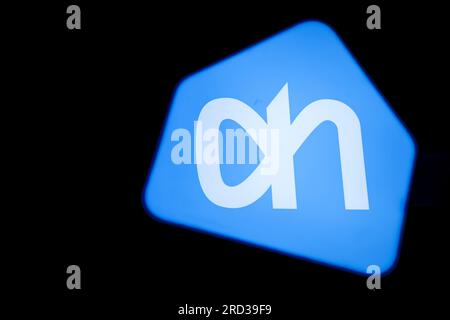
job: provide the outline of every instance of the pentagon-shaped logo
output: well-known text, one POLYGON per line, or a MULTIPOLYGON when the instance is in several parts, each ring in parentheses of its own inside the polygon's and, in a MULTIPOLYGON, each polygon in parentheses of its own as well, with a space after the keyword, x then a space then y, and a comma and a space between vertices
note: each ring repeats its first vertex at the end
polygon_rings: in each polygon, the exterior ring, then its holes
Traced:
POLYGON ((244 242, 297 257, 364 274, 369 265, 378 265, 384 273, 394 266, 397 257, 409 187, 415 158, 415 145, 412 138, 380 93, 363 71, 334 31, 323 23, 311 21, 299 24, 188 77, 179 84, 173 99, 144 194, 144 203, 151 214, 164 221, 244 242))

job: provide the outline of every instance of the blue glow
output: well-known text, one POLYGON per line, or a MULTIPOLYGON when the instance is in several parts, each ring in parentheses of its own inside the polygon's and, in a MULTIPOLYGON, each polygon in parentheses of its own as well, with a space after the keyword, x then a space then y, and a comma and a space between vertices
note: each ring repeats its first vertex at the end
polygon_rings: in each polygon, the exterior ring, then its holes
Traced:
MULTIPOLYGON (((144 203, 150 213, 161 220, 251 244, 293 256, 364 274, 369 265, 379 265, 383 273, 395 266, 403 224, 408 193, 415 157, 415 145, 411 136, 332 29, 322 23, 311 21, 293 27, 192 75, 181 81, 175 93, 144 194, 144 203), (250 205, 239 208, 228 208, 217 205, 208 199, 201 187, 196 165, 175 165, 170 158, 174 143, 171 139, 172 132, 178 128, 192 129, 203 107, 212 100, 227 97, 240 100, 256 111, 262 119, 267 120, 267 107, 287 82, 289 86, 289 101, 291 122, 308 104, 321 99, 334 99, 342 102, 351 108, 359 119, 363 146, 369 210, 345 210, 339 143, 336 126, 331 122, 325 122, 315 129, 295 154, 294 160, 297 209, 273 209, 271 188, 250 205)), ((221 168, 223 179, 228 184, 238 184, 255 169, 256 164, 240 165, 223 164, 221 168)), ((224 121, 220 129, 239 127, 234 121, 224 121)))

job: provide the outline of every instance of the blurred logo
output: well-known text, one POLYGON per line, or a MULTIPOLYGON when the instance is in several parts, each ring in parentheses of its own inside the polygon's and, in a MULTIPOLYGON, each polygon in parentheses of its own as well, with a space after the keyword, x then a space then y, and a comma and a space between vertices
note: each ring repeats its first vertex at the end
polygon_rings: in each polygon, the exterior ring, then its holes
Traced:
POLYGON ((415 147, 412 137, 332 29, 320 22, 305 22, 286 30, 182 80, 175 92, 144 193, 144 205, 153 216, 167 222, 255 245, 278 252, 359 273, 365 276, 368 265, 378 265, 381 273, 391 270, 396 262, 415 156, 415 147))

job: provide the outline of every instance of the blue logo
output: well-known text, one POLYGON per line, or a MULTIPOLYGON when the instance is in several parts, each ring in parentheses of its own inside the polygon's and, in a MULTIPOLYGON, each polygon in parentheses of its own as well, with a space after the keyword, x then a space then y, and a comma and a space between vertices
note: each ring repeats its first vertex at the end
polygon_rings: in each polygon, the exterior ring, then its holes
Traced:
POLYGON ((151 214, 164 221, 244 242, 293 256, 364 274, 369 265, 378 265, 383 273, 390 270, 396 262, 415 156, 415 145, 411 136, 332 29, 320 22, 305 22, 278 34, 184 79, 176 90, 144 194, 145 205, 151 214))

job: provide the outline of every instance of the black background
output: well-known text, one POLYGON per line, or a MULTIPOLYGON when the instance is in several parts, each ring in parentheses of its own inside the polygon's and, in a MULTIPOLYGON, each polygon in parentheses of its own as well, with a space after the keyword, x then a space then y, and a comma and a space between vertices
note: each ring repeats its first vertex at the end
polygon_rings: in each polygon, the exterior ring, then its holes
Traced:
POLYGON ((49 307, 56 305, 65 307, 63 315, 95 309, 102 313, 120 309, 145 312, 146 318, 164 319, 175 318, 178 306, 188 304, 219 306, 223 304, 272 304, 274 319, 301 318, 306 307, 318 313, 330 312, 329 303, 336 302, 340 309, 349 310, 362 303, 373 312, 385 302, 429 298, 436 302, 445 296, 438 291, 446 286, 446 264, 449 214, 445 191, 449 181, 449 155, 445 96, 448 85, 445 61, 448 56, 445 10, 438 3, 425 2, 420 4, 374 2, 382 8, 382 30, 368 30, 366 9, 372 2, 298 2, 249 3, 225 1, 166 3, 120 1, 35 3, 15 9, 17 17, 8 23, 11 54, 5 61, 13 70, 7 85, 14 97, 10 105, 20 123, 20 142, 14 146, 24 154, 18 162, 24 180, 18 179, 16 188, 22 196, 15 204, 14 214, 20 218, 23 235, 10 242, 21 246, 10 264, 19 268, 23 282, 15 281, 21 294, 29 293, 35 298, 44 298, 49 307), (415 137, 418 147, 418 155, 398 265, 393 272, 382 279, 382 290, 368 291, 365 278, 323 266, 164 224, 150 218, 142 208, 141 195, 172 93, 180 79, 305 19, 318 19, 333 27, 415 137), (82 290, 66 289, 66 267, 72 264, 80 265, 82 272, 82 290), (66 29, 66 7, 77 3, 81 8, 82 30, 66 29))

